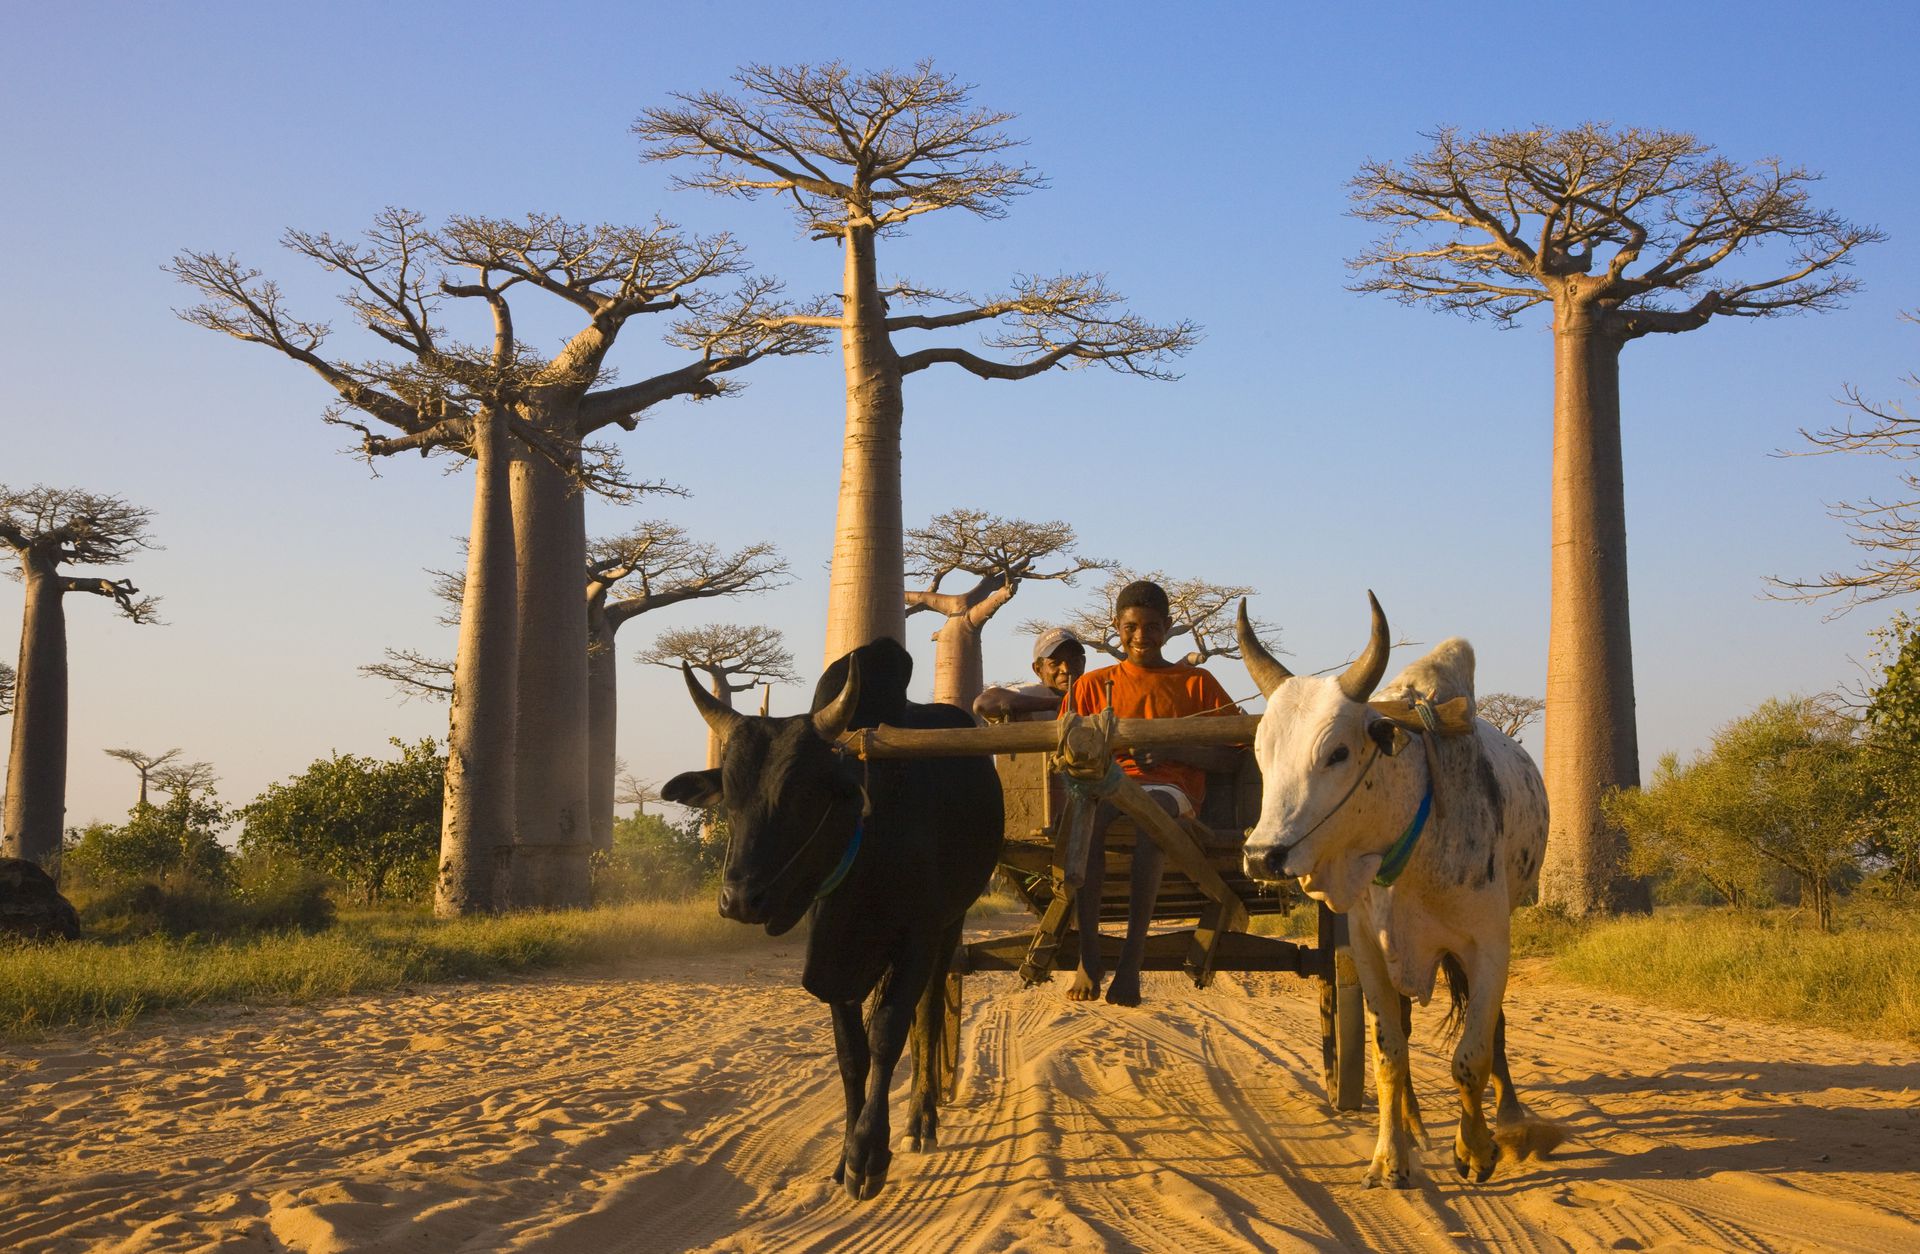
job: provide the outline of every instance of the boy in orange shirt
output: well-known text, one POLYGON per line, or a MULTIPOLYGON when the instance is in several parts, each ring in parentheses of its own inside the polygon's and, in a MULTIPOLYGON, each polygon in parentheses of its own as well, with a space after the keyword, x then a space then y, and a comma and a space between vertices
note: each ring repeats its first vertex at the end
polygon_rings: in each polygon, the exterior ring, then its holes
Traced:
MULTIPOLYGON (((1239 712, 1221 685, 1205 669, 1166 660, 1161 652, 1172 624, 1167 594, 1158 584, 1142 580, 1128 584, 1116 598, 1114 624, 1124 656, 1121 663, 1083 674, 1065 698, 1068 710, 1086 716, 1106 709, 1109 699, 1118 718, 1154 718, 1239 712)), ((1191 815, 1205 794, 1205 771, 1232 770, 1238 759, 1238 749, 1194 746, 1115 754, 1121 768, 1172 816, 1191 815)), ((1140 1003, 1140 974, 1152 909, 1162 876, 1163 854, 1153 841, 1143 835, 1136 841, 1133 859, 1126 940, 1106 1001, 1132 1007, 1140 1003)), ((1104 973, 1099 948, 1100 886, 1104 880, 1106 830, 1119 813, 1109 804, 1102 804, 1095 813, 1085 884, 1077 900, 1080 963, 1067 993, 1070 1000, 1089 1001, 1098 997, 1104 973)))

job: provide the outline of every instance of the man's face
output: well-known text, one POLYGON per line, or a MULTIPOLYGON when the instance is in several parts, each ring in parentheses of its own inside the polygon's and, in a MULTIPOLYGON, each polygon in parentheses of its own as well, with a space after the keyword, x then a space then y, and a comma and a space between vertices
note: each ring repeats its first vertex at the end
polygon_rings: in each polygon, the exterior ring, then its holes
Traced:
POLYGON ((1123 610, 1116 619, 1114 624, 1122 651, 1128 659, 1137 662, 1157 658, 1167 638, 1170 625, 1166 616, 1156 609, 1146 606, 1132 605, 1123 610))
POLYGON ((1042 683, 1054 691, 1064 694, 1085 670, 1086 659, 1085 649, 1077 644, 1068 643, 1056 648, 1052 654, 1036 660, 1033 664, 1033 670, 1042 683))

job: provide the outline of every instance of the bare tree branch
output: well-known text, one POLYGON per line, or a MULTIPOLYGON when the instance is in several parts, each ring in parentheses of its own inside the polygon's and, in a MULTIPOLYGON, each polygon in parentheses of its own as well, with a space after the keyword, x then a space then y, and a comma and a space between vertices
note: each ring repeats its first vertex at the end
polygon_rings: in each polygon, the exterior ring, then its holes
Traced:
POLYGON ((1387 231, 1350 264, 1365 275, 1353 288, 1511 324, 1526 309, 1574 291, 1601 311, 1611 334, 1623 339, 1695 329, 1714 316, 1762 317, 1829 308, 1857 287, 1857 280, 1839 272, 1859 246, 1884 239, 1884 233, 1811 206, 1809 189, 1819 176, 1769 158, 1743 168, 1689 134, 1591 123, 1568 129, 1464 134, 1449 128, 1429 134, 1430 149, 1398 164, 1369 160, 1350 184, 1354 216, 1383 225, 1387 231), (1763 252, 1776 269, 1755 277, 1709 282, 1713 269, 1751 252, 1763 252))
MULTIPOLYGON (((1257 593, 1251 586, 1215 584, 1201 579, 1172 579, 1159 570, 1143 574, 1115 566, 1093 602, 1078 611, 1064 624, 1032 619, 1022 624, 1021 630, 1037 635, 1054 626, 1066 626, 1090 648, 1117 659, 1124 656, 1114 624, 1114 606, 1119 593, 1127 584, 1143 579, 1159 584, 1167 593, 1172 617, 1167 639, 1190 636, 1193 646, 1181 660, 1194 666, 1216 657, 1236 658, 1240 657, 1232 623, 1239 600, 1257 593)), ((1277 653, 1278 628, 1255 619, 1255 630, 1277 653)))
POLYGON ((433 657, 413 650, 388 648, 384 652, 386 661, 364 665, 358 668, 363 675, 391 682, 404 700, 418 698, 435 701, 450 701, 454 690, 454 664, 451 660, 433 657))
POLYGON ((683 664, 706 673, 723 700, 763 682, 799 682, 790 652, 784 646, 782 633, 775 628, 715 623, 663 632, 650 647, 636 655, 637 662, 677 669, 683 664))
POLYGON ((911 71, 887 70, 857 74, 837 62, 814 66, 747 65, 733 77, 741 92, 674 93, 678 105, 646 110, 633 126, 650 160, 694 159, 699 172, 676 180, 679 185, 748 198, 768 192, 790 200, 802 227, 818 237, 837 237, 856 226, 886 231, 924 213, 956 207, 989 218, 1003 215, 1007 201, 1044 183, 1033 168, 997 159, 1020 143, 999 130, 1014 115, 968 107, 970 88, 922 61, 911 71))
POLYGON ((725 555, 714 545, 693 541, 682 528, 662 520, 650 520, 620 536, 595 541, 590 547, 586 589, 590 605, 601 603, 614 630, 635 616, 690 600, 761 593, 783 585, 791 575, 788 564, 772 543, 756 543, 725 555))
POLYGON ((1070 586, 1087 571, 1114 569, 1114 562, 1071 554, 1078 540, 1072 526, 1059 520, 1039 522, 1003 518, 978 509, 955 509, 934 517, 925 527, 909 530, 905 549, 908 574, 921 578, 928 586, 907 591, 907 614, 933 609, 946 617, 965 614, 978 629, 1029 580, 1062 582, 1070 586), (943 591, 942 583, 957 572, 975 576, 976 583, 962 591, 943 591), (1061 561, 1044 570, 1038 565, 1057 556, 1061 561))
MULTIPOLYGON (((1809 579, 1769 578, 1773 599, 1809 602, 1838 598, 1830 618, 1857 606, 1920 592, 1920 473, 1902 468, 1895 474, 1899 495, 1892 500, 1869 497, 1861 501, 1831 503, 1828 513, 1847 527, 1849 543, 1867 555, 1853 571, 1833 570, 1809 579)), ((1835 453, 1857 453, 1905 463, 1920 459, 1920 417, 1901 404, 1872 401, 1856 387, 1848 385, 1842 403, 1853 412, 1842 423, 1816 431, 1804 429, 1799 433, 1813 448, 1781 453, 1777 456, 1814 456, 1835 453)), ((1920 374, 1909 374, 1904 381, 1920 394, 1920 374)), ((1908 321, 1920 322, 1920 314, 1906 314, 1908 321)))
POLYGON ((1501 692, 1476 695, 1475 702, 1477 716, 1493 725, 1510 738, 1517 740, 1524 731, 1543 716, 1546 704, 1541 698, 1501 692))

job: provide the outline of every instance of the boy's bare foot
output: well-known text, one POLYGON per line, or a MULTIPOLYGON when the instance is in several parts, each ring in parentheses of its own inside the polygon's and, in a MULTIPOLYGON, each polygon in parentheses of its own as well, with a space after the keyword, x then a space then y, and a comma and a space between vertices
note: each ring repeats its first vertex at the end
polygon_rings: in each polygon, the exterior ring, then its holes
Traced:
POLYGON ((1141 993, 1138 973, 1130 973, 1124 970, 1117 972, 1106 994, 1105 1001, 1116 1006, 1137 1007, 1141 1002, 1141 993))
POLYGON ((1076 970, 1067 991, 1067 998, 1072 1001, 1085 1002, 1097 1000, 1100 992, 1100 977, 1089 975, 1083 967, 1076 970))

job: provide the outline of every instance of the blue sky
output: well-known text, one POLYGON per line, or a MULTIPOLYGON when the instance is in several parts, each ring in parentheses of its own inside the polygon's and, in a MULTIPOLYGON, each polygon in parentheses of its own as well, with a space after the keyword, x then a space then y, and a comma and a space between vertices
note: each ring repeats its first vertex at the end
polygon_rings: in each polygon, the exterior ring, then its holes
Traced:
MULTIPOLYGON (((1007 386, 932 370, 909 381, 904 492, 909 524, 958 505, 1075 523, 1090 553, 1254 587, 1295 661, 1314 669, 1359 645, 1371 586, 1402 633, 1423 641, 1464 633, 1478 646, 1482 690, 1542 691, 1547 627, 1550 340, 1543 315, 1509 331, 1346 291, 1346 265, 1371 232, 1346 214, 1345 184, 1363 159, 1410 155, 1435 125, 1491 130, 1596 119, 1693 131, 1737 160, 1775 154, 1825 172, 1819 202, 1892 236, 1860 257, 1865 290, 1834 315, 1727 324, 1631 344, 1622 365, 1633 618, 1642 754, 1698 747, 1718 724, 1772 695, 1823 690, 1852 677, 1878 612, 1841 617, 1762 599, 1765 575, 1817 572, 1852 560, 1822 503, 1889 489, 1889 468, 1854 459, 1777 459, 1802 427, 1832 422, 1843 384, 1893 398, 1920 358, 1920 334, 1897 315, 1920 304, 1910 67, 1920 23, 1913 5, 1613 4, 1603 20, 1535 4, 1328 6, 1196 4, 904 5, 667 4, 161 5, 11 5, 0 67, 8 263, 0 280, 0 482, 74 484, 150 505, 164 548, 124 572, 164 599, 168 627, 134 628, 84 597, 71 606, 73 701, 69 822, 119 816, 136 785, 101 748, 181 746, 221 771, 223 797, 240 801, 329 751, 378 752, 389 735, 443 734, 445 715, 355 673, 389 644, 450 651, 423 567, 457 565, 469 483, 437 462, 400 461, 372 476, 320 419, 326 390, 297 366, 175 320, 190 296, 160 270, 183 247, 231 252, 280 280, 300 311, 341 321, 335 282, 277 248, 286 226, 353 233, 382 207, 639 222, 660 213, 694 230, 733 230, 796 294, 833 288, 839 261, 830 246, 803 241, 782 209, 669 189, 667 169, 642 164, 628 125, 670 91, 720 86, 739 63, 842 59, 862 68, 933 58, 1002 109, 1051 183, 996 223, 931 216, 885 248, 883 269, 930 284, 989 293, 1020 272, 1101 271, 1148 317, 1196 319, 1206 334, 1172 385, 1083 370, 1007 386)), ((621 753, 650 779, 699 763, 703 730, 672 676, 630 662, 659 629, 717 618, 779 625, 810 676, 821 647, 843 401, 832 355, 759 370, 739 399, 665 408, 621 445, 636 472, 684 484, 691 497, 590 513, 600 532, 660 514, 721 545, 778 540, 801 578, 760 600, 685 606, 624 630, 621 753)), ((1063 612, 1081 594, 1041 585, 1025 590, 989 632, 989 677, 1025 673, 1020 619, 1063 612)), ((631 328, 616 363, 630 379, 675 360, 646 327, 631 328)), ((0 583, 0 653, 14 648, 18 585, 0 583)), ((550 341, 566 331, 565 312, 527 304, 522 320, 550 341)), ((929 677, 931 622, 918 617, 909 634, 929 677)))

